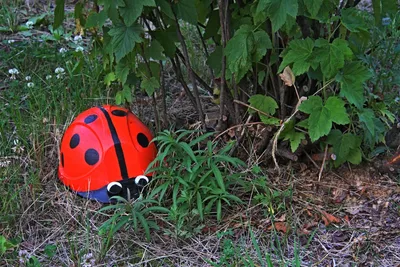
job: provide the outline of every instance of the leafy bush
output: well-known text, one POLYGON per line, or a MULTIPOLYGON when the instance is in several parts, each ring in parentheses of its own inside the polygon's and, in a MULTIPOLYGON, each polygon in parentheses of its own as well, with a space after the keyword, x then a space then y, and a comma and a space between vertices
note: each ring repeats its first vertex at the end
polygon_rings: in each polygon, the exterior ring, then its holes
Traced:
MULTIPOLYGON (((347 161, 356 164, 365 156, 374 151, 376 144, 384 142, 384 135, 395 119, 391 109, 395 105, 381 95, 396 94, 393 86, 399 84, 394 71, 387 67, 398 60, 399 48, 396 40, 398 24, 397 16, 398 6, 397 1, 373 1, 373 14, 355 8, 358 1, 318 0, 294 0, 286 1, 270 0, 248 1, 152 0, 133 2, 123 0, 112 2, 100 0, 93 4, 93 9, 87 9, 79 2, 75 7, 74 17, 77 24, 77 32, 91 31, 94 35, 94 42, 102 48, 106 85, 121 88, 115 96, 118 104, 131 100, 130 88, 139 88, 151 96, 159 90, 166 99, 166 89, 162 82, 162 73, 167 63, 173 67, 177 80, 181 83, 204 125, 204 114, 200 99, 201 92, 215 92, 207 79, 212 79, 219 92, 220 118, 217 129, 221 131, 231 124, 239 124, 247 114, 243 104, 248 102, 263 122, 274 127, 277 138, 289 141, 292 152, 296 152, 306 142, 319 142, 322 149, 326 147, 336 158, 335 167, 347 161), (195 64, 198 54, 193 55, 188 48, 187 37, 182 34, 184 28, 196 27, 203 49, 210 75, 204 75, 205 71, 201 64, 195 64), (223 118, 228 118, 229 124, 225 124, 223 118), (301 103, 301 97, 309 98, 301 103), (283 121, 285 128, 279 127, 283 121), (377 34, 382 41, 377 41, 377 34)), ((64 0, 57 0, 54 28, 61 26, 64 15, 64 0)), ((162 114, 167 114, 164 100, 162 114)), ((286 142, 282 142, 279 148, 283 150, 286 142)), ((263 148, 279 147, 275 144, 263 148)), ((194 34, 190 33, 189 40, 193 39, 194 34)))

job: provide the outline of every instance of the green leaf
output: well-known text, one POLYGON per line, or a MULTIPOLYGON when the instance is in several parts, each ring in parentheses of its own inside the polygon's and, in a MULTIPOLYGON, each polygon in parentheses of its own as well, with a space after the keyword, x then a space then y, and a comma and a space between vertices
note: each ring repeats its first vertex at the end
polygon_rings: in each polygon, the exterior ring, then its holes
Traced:
POLYGON ((110 72, 112 73, 109 73, 105 76, 104 81, 104 83, 108 86, 110 86, 111 82, 115 81, 116 79, 115 73, 114 72, 110 72))
POLYGON ((339 69, 343 68, 345 60, 345 58, 350 58, 353 54, 351 50, 348 46, 347 41, 337 38, 331 44, 325 39, 320 39, 316 40, 315 45, 316 49, 313 55, 313 60, 320 64, 321 68, 323 74, 325 79, 329 79, 333 77, 338 73, 339 69))
POLYGON ((304 40, 296 39, 290 42, 288 48, 281 64, 278 71, 280 73, 287 66, 292 63, 294 63, 292 69, 293 73, 297 76, 306 72, 307 72, 311 65, 310 60, 309 60, 312 54, 314 46, 314 41, 309 38, 304 40))
POLYGON ((261 30, 260 30, 254 33, 254 39, 255 51, 252 58, 253 62, 257 62, 261 60, 266 53, 268 49, 272 49, 272 43, 269 36, 265 31, 261 30))
POLYGON ((119 11, 124 21, 126 26, 129 27, 135 22, 142 12, 144 7, 144 6, 148 6, 155 7, 155 3, 154 0, 139 0, 141 1, 133 0, 124 0, 125 4, 124 7, 119 7, 119 11))
POLYGON ((121 105, 123 103, 123 99, 124 97, 122 91, 119 91, 116 93, 115 100, 116 105, 121 105))
POLYGON ((359 110, 358 114, 360 122, 361 122, 365 123, 366 127, 372 136, 375 136, 375 128, 374 119, 376 118, 373 110, 369 109, 364 109, 360 111, 359 110))
POLYGON ((54 257, 55 253, 56 254, 57 247, 56 245, 52 245, 48 244, 50 245, 46 245, 44 249, 44 253, 50 258, 54 257))
POLYGON ((334 96, 328 98, 325 104, 325 108, 327 108, 330 112, 332 121, 338 124, 342 125, 350 123, 349 117, 346 110, 344 106, 345 102, 339 98, 334 96))
POLYGON ((174 19, 174 15, 170 5, 166 0, 155 0, 156 3, 160 8, 163 13, 169 17, 169 18, 174 19))
POLYGON ((161 45, 164 49, 164 52, 166 56, 170 57, 174 57, 176 51, 176 47, 175 43, 179 41, 176 30, 176 26, 171 26, 165 30, 157 30, 150 33, 161 45))
POLYGON ((328 134, 331 130, 332 126, 332 122, 340 124, 346 124, 350 122, 346 111, 344 107, 344 102, 340 99, 336 97, 331 97, 326 101, 326 105, 324 107, 322 100, 319 96, 311 96, 308 100, 304 101, 299 107, 299 110, 310 115, 308 119, 308 128, 310 137, 313 142, 323 136, 328 134))
POLYGON ((135 24, 129 27, 125 25, 120 23, 110 30, 108 34, 112 36, 112 43, 114 52, 115 50, 116 58, 117 62, 121 60, 124 56, 131 52, 134 48, 136 43, 141 43, 143 39, 139 36, 142 34, 143 30, 141 26, 137 24, 135 24))
POLYGON ((125 84, 129 73, 130 72, 130 68, 129 64, 127 60, 121 60, 121 61, 117 63, 115 70, 115 75, 118 80, 123 84, 125 84))
POLYGON ((198 24, 197 23, 198 17, 195 4, 195 1, 191 0, 177 0, 179 1, 174 1, 173 8, 174 11, 176 12, 177 18, 181 19, 194 25, 198 24))
POLYGON ((251 25, 242 25, 235 33, 233 37, 229 40, 224 50, 224 52, 227 58, 227 63, 228 67, 231 72, 236 74, 236 82, 239 82, 251 67, 251 55, 254 45, 254 38, 251 25))
POLYGON ((332 130, 327 139, 327 143, 333 146, 333 151, 336 156, 336 159, 334 164, 336 168, 345 162, 348 161, 354 164, 357 164, 361 162, 361 152, 360 148, 361 140, 360 138, 350 133, 342 134, 340 130, 332 130))
POLYGON ((154 94, 155 90, 155 89, 160 87, 159 81, 154 77, 149 78, 151 79, 145 78, 141 83, 141 88, 143 88, 149 96, 152 96, 154 94))
POLYGON ((217 183, 221 190, 225 191, 225 183, 224 183, 222 174, 218 167, 213 163, 212 162, 211 167, 212 169, 217 183))
POLYGON ((368 31, 369 28, 364 18, 360 15, 360 11, 355 8, 348 8, 341 10, 341 21, 344 26, 350 31, 353 32, 368 31))
POLYGON ((94 12, 91 12, 88 17, 85 26, 87 28, 97 27, 101 28, 104 24, 107 19, 107 14, 105 10, 103 9, 102 11, 98 13, 94 12))
POLYGON ((152 39, 150 44, 149 46, 145 48, 145 55, 147 59, 160 60, 165 60, 165 56, 163 54, 164 49, 160 43, 155 39, 152 39))
POLYGON ((317 15, 323 3, 323 0, 303 0, 306 7, 310 14, 312 18, 316 18, 317 15))
POLYGON ((261 12, 266 11, 269 16, 271 20, 273 32, 277 32, 286 22, 288 16, 295 18, 298 12, 298 0, 287 0, 283 1, 279 0, 260 0, 257 7, 256 14, 261 12))
MULTIPOLYGON (((271 115, 275 114, 276 110, 278 107, 278 105, 275 100, 271 97, 259 94, 250 97, 249 101, 250 105, 251 106, 263 112, 271 115)), ((255 113, 256 111, 252 109, 248 109, 250 113, 255 113)), ((260 113, 260 117, 263 117, 270 118, 260 113)))
POLYGON ((295 121, 293 120, 291 120, 285 124, 284 129, 281 133, 279 137, 280 139, 289 140, 292 152, 295 152, 303 139, 305 139, 305 134, 301 132, 296 132, 294 127, 295 123, 295 121))
POLYGON ((351 62, 346 64, 343 69, 343 73, 336 76, 336 80, 340 82, 341 86, 340 95, 346 97, 349 102, 353 104, 359 108, 361 108, 364 102, 365 102, 365 98, 363 92, 363 83, 367 80, 372 77, 371 72, 360 62, 351 62))
POLYGON ((213 52, 211 53, 207 59, 207 65, 211 67, 214 72, 216 77, 220 77, 222 68, 222 64, 223 50, 222 46, 217 46, 213 52))
POLYGON ((17 244, 15 244, 6 239, 3 235, 0 235, 0 255, 2 255, 8 250, 12 248, 17 247, 17 244))
POLYGON ((61 26, 64 19, 64 12, 65 4, 65 0, 56 0, 56 6, 54 12, 54 18, 53 29, 56 29, 61 26))
POLYGON ((206 39, 208 39, 217 36, 218 32, 220 28, 220 24, 219 11, 217 10, 213 10, 215 11, 212 11, 207 22, 206 29, 205 27, 205 32, 203 38, 206 39))

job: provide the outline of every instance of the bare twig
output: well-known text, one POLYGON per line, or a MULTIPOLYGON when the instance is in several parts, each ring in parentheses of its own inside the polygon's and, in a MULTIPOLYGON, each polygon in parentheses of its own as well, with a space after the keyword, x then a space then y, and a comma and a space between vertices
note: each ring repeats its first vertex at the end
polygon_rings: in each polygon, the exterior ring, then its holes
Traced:
POLYGON ((278 140, 279 136, 283 130, 286 123, 292 119, 296 114, 298 112, 298 108, 302 102, 303 101, 307 99, 306 97, 303 97, 299 99, 299 101, 296 106, 294 111, 291 116, 284 121, 281 125, 279 129, 276 133, 273 140, 272 155, 272 157, 276 168, 280 173, 280 169, 279 166, 277 162, 275 152, 276 154, 278 140))
POLYGON ((320 181, 323 171, 327 155, 328 145, 326 145, 325 148, 323 160, 321 167, 319 172, 318 181, 320 181))
MULTIPOLYGON (((225 114, 225 95, 226 87, 225 89, 226 81, 226 58, 223 54, 222 61, 221 83, 220 94, 220 116, 217 127, 217 130, 221 132, 223 123, 223 117, 225 114)), ((226 0, 219 0, 218 2, 220 19, 221 31, 222 47, 225 48, 226 46, 227 40, 226 17, 225 19, 226 14, 225 10, 227 9, 228 4, 226 0)))
POLYGON ((175 13, 174 13, 176 28, 177 26, 177 33, 182 47, 183 53, 188 71, 189 77, 191 81, 193 87, 193 91, 197 107, 198 115, 199 115, 199 119, 202 123, 202 127, 204 128, 206 124, 205 123, 205 119, 204 117, 203 110, 200 99, 196 79, 194 75, 193 70, 191 66, 186 44, 183 36, 181 32, 179 23, 175 13))

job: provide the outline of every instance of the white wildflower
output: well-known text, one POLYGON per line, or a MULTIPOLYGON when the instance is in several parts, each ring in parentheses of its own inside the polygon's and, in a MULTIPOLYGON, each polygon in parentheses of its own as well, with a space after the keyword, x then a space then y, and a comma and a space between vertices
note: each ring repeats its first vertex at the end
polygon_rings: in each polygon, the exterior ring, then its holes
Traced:
POLYGON ((83 52, 84 50, 85 49, 81 46, 77 46, 79 47, 76 47, 75 52, 83 52))
POLYGON ((26 81, 30 81, 31 80, 31 76, 26 76, 25 79, 26 81))
POLYGON ((11 163, 11 161, 9 160, 3 160, 1 161, 0 162, 0 168, 7 168, 11 163))
POLYGON ((26 24, 26 26, 30 29, 34 28, 33 27, 33 24, 35 24, 31 21, 27 21, 26 24))
POLYGON ((46 78, 46 80, 48 80, 52 79, 52 75, 47 75, 46 78))
POLYGON ((66 48, 63 47, 59 49, 59 53, 63 55, 68 51, 66 48))
POLYGON ((60 67, 58 67, 55 69, 55 73, 58 74, 63 74, 65 72, 64 68, 60 67))
POLYGON ((82 36, 81 35, 77 35, 75 36, 73 42, 74 40, 74 43, 78 44, 82 42, 82 36))
POLYGON ((9 45, 10 44, 11 44, 15 42, 15 40, 11 39, 7 41, 9 45))
POLYGON ((34 83, 32 82, 30 82, 27 84, 28 88, 33 88, 34 87, 34 83))
POLYGON ((9 69, 8 72, 11 76, 10 78, 11 80, 15 80, 16 79, 15 75, 19 74, 19 71, 15 68, 11 69, 9 69))
POLYGON ((15 139, 13 142, 14 146, 10 149, 12 149, 14 153, 20 154, 25 150, 24 146, 20 143, 18 139, 15 139))

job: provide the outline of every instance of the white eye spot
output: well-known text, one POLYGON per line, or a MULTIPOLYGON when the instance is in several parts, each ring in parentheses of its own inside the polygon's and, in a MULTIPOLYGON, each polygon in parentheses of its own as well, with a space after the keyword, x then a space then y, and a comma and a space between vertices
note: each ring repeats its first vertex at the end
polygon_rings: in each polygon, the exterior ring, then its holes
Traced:
POLYGON ((117 186, 121 188, 122 190, 122 185, 118 182, 112 182, 108 184, 107 187, 107 191, 110 192, 110 191, 113 186, 117 186))
POLYGON ((144 175, 140 175, 136 177, 135 180, 135 184, 139 185, 143 185, 148 183, 149 181, 148 177, 147 177, 144 175), (144 183, 143 184, 143 179, 146 182, 144 183))

